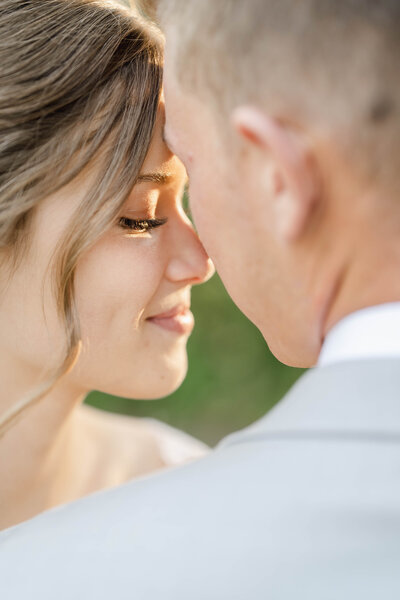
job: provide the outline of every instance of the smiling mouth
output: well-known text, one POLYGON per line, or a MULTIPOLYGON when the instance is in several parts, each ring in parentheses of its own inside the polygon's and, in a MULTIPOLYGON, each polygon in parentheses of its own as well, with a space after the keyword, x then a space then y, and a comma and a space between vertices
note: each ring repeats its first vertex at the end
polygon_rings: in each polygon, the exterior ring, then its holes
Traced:
POLYGON ((181 334, 190 334, 194 326, 194 318, 192 313, 187 306, 177 306, 169 311, 147 318, 146 321, 164 329, 165 330, 181 334))

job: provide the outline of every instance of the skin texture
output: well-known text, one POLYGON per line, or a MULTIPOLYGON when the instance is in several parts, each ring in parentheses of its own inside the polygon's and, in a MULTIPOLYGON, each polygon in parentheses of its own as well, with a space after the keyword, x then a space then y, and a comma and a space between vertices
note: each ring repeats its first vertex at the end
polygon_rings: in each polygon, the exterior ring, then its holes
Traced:
POLYGON ((192 90, 180 82, 175 69, 175 57, 179 50, 179 37, 172 24, 163 23, 166 40, 165 71, 164 79, 166 110, 165 138, 172 151, 183 161, 189 176, 191 209, 198 232, 228 291, 239 307, 262 332, 271 350, 280 361, 293 366, 308 367, 316 364, 323 340, 331 327, 348 314, 364 307, 400 299, 400 283, 397 275, 400 261, 399 220, 395 199, 376 180, 372 181, 356 169, 342 147, 341 138, 346 132, 334 131, 286 108, 270 114, 267 106, 250 104, 233 107, 230 112, 216 107, 212 92, 192 90))
MULTIPOLYGON (((158 172, 169 176, 168 182, 145 181, 136 185, 119 216, 133 219, 168 218, 167 224, 148 232, 140 233, 128 231, 116 223, 81 257, 76 274, 76 296, 82 331, 83 349, 76 365, 38 405, 29 410, 0 440, 0 454, 8 457, 0 466, 2 489, 0 500, 1 527, 8 526, 57 504, 123 481, 132 476, 163 466, 153 426, 130 419, 128 427, 121 418, 105 420, 93 415, 94 410, 79 408, 83 399, 92 388, 119 395, 138 398, 155 398, 171 393, 181 382, 187 370, 186 345, 190 330, 180 333, 162 328, 146 319, 180 305, 189 306, 191 286, 205 281, 213 274, 213 267, 180 203, 187 175, 179 160, 171 154, 162 139, 164 113, 161 105, 152 142, 141 174, 158 172)), ((0 346, 0 362, 2 389, 0 410, 4 411, 23 394, 33 389, 46 375, 46 368, 57 366, 62 357, 64 334, 56 312, 49 263, 55 247, 75 208, 80 203, 96 172, 94 164, 91 169, 52 196, 43 200, 35 217, 30 251, 5 288, 0 305, 0 324, 2 331, 0 346)))

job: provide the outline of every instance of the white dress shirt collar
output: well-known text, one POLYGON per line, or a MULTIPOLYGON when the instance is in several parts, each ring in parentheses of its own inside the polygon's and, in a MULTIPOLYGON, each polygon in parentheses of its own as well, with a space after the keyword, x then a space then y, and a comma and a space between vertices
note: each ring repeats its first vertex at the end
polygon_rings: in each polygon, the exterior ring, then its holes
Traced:
POLYGON ((379 305, 360 310, 347 316, 334 326, 328 334, 323 344, 317 366, 325 366, 339 362, 359 359, 382 358, 400 358, 400 302, 379 305))

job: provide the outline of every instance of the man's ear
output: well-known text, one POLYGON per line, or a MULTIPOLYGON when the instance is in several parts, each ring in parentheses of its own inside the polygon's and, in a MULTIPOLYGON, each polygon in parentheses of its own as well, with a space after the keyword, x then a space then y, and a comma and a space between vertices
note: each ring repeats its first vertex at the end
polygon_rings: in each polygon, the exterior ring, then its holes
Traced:
POLYGON ((242 106, 235 109, 233 113, 233 123, 236 130, 243 140, 251 146, 259 155, 258 163, 265 172, 260 174, 260 181, 264 183, 264 190, 267 200, 273 203, 273 214, 275 214, 275 231, 282 241, 290 242, 299 239, 305 231, 312 217, 320 196, 319 178, 305 137, 301 132, 285 122, 271 117, 258 108, 250 106, 242 106))

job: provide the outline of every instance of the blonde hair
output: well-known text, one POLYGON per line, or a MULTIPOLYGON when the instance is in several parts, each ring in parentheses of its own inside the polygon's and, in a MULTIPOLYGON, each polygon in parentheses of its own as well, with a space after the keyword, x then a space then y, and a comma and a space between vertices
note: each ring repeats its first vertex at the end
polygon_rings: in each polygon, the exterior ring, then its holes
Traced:
POLYGON ((174 36, 174 61, 179 82, 190 92, 207 100, 217 115, 226 115, 233 106, 245 103, 256 103, 279 117, 298 118, 300 122, 315 125, 335 136, 352 162, 370 179, 377 180, 393 191, 398 191, 400 182, 399 114, 400 80, 398 73, 400 58, 400 2, 396 0, 250 0, 241 3, 234 0, 140 0, 141 9, 174 36))
POLYGON ((157 31, 137 15, 113 2, 96 0, 3 0, 0 6, 0 250, 10 259, 1 266, 10 268, 10 276, 29 244, 29 228, 35 209, 41 200, 69 183, 94 160, 101 165, 99 178, 73 216, 65 236, 60 241, 54 259, 54 280, 58 312, 65 326, 66 348, 63 362, 41 387, 28 397, 22 398, 7 414, 0 416, 0 434, 4 432, 28 406, 32 405, 49 392, 59 378, 71 369, 78 356, 81 343, 79 321, 74 298, 74 272, 80 256, 113 222, 136 181, 149 146, 156 117, 162 78, 162 43, 157 31))

